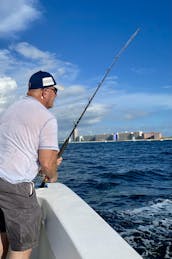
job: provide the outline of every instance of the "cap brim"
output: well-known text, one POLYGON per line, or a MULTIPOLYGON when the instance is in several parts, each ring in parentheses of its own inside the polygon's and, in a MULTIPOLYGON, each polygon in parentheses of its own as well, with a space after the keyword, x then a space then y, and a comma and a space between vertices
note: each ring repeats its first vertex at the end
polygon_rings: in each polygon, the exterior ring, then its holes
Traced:
POLYGON ((64 87, 60 85, 54 85, 55 88, 59 90, 64 90, 64 87))

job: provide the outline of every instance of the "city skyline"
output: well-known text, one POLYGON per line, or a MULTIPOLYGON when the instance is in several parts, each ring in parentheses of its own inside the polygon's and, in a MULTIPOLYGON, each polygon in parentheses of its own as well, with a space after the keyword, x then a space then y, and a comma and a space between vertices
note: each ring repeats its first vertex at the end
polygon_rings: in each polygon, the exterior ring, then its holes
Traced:
POLYGON ((2 0, 0 12, 0 112, 4 111, 10 104, 24 96, 26 92, 28 80, 31 74, 39 70, 48 71, 54 75, 58 83, 65 87, 64 91, 59 92, 55 106, 52 110, 59 122, 59 139, 66 139, 73 126, 73 122, 77 120, 108 67, 119 50, 135 30, 140 27, 140 32, 131 44, 122 55, 93 101, 78 127, 81 135, 109 132, 136 131, 156 131, 161 132, 163 136, 172 136, 172 130, 171 114, 172 110, 172 84, 171 79, 172 57, 172 39, 171 16, 172 2, 168 0, 164 1, 147 0, 140 2, 133 0, 114 1, 110 0, 94 1, 89 0, 81 3, 77 0, 72 1, 38 0, 27 1, 23 0, 12 2, 8 0, 2 0))
MULTIPOLYGON (((128 141, 143 141, 158 140, 162 141, 163 140, 171 140, 171 138, 164 138, 161 133, 157 132, 118 132, 116 133, 109 133, 90 135, 82 136, 78 134, 79 135, 73 135, 73 138, 70 139, 70 142, 104 142, 128 141)), ((62 140, 61 142, 63 142, 62 140)))

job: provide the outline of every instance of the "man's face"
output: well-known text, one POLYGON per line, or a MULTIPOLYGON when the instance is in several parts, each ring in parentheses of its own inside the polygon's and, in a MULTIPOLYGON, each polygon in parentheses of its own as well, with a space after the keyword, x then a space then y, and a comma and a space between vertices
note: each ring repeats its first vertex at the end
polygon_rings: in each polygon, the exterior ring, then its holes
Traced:
POLYGON ((53 107, 54 101, 57 95, 57 90, 56 88, 52 86, 53 87, 48 87, 43 89, 43 90, 45 93, 46 100, 46 104, 45 104, 48 109, 53 107))

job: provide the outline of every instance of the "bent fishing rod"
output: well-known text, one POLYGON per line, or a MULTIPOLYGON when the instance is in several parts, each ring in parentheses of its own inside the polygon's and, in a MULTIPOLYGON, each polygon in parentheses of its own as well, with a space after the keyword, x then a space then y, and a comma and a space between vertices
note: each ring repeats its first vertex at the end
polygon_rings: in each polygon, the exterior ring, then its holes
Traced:
POLYGON ((120 50, 114 58, 113 61, 110 65, 105 72, 105 73, 100 82, 99 82, 97 87, 95 91, 89 100, 89 102, 88 102, 80 116, 74 125, 74 126, 68 137, 66 139, 62 145, 58 154, 58 157, 61 157, 69 142, 69 141, 80 121, 84 115, 86 111, 90 105, 93 99, 102 85, 109 74, 113 67, 114 66, 121 55, 133 40, 136 36, 140 30, 141 29, 137 29, 130 37, 128 40, 120 50))
MULTIPOLYGON (((70 140, 70 139, 79 123, 90 105, 93 99, 109 74, 121 55, 126 49, 134 39, 139 32, 141 30, 138 28, 130 37, 127 41, 115 56, 112 62, 105 72, 102 78, 98 84, 96 88, 96 89, 83 110, 80 116, 74 125, 74 126, 69 135, 66 139, 62 145, 58 154, 58 157, 61 157, 64 151, 68 145, 70 140)), ((40 187, 44 187, 45 186, 46 178, 45 178, 41 184, 40 187)))

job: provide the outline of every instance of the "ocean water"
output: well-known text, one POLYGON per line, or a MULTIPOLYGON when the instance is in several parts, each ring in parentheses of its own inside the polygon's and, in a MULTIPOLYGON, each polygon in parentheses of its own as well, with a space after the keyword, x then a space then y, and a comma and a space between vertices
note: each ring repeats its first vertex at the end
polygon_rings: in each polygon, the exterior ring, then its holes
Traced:
POLYGON ((59 181, 67 185, 79 195, 107 221, 120 235, 146 259, 168 259, 172 258, 172 141, 142 141, 140 142, 118 142, 96 143, 85 143, 69 144, 63 155, 63 162, 59 170, 59 181))

